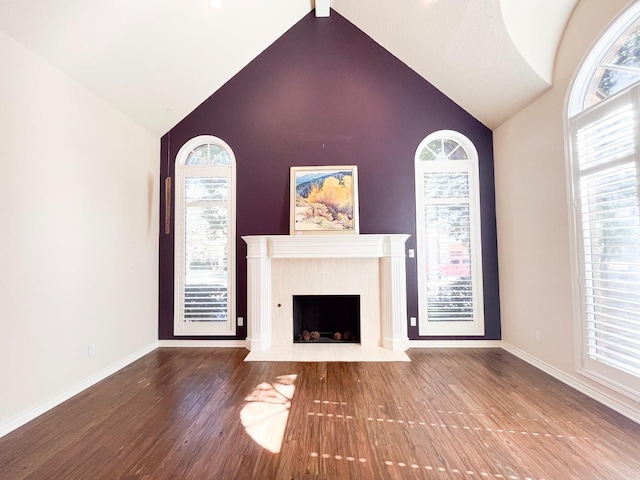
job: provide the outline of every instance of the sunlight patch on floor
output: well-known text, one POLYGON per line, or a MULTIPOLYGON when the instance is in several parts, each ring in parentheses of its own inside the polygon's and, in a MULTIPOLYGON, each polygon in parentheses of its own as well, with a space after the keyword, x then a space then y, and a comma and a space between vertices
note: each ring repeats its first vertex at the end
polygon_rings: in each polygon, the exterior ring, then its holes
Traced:
POLYGON ((273 383, 264 382, 258 385, 245 399, 246 403, 240 413, 241 422, 246 432, 253 440, 272 453, 279 453, 281 448, 292 400, 295 390, 296 374, 279 376, 273 383))

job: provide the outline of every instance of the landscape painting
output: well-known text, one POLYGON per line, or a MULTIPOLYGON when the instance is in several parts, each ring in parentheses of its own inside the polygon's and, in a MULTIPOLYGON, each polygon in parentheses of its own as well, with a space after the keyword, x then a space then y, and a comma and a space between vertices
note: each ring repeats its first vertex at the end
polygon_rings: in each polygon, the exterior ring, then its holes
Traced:
POLYGON ((291 203, 290 234, 337 233, 358 233, 357 166, 317 166, 315 167, 291 167, 291 203))

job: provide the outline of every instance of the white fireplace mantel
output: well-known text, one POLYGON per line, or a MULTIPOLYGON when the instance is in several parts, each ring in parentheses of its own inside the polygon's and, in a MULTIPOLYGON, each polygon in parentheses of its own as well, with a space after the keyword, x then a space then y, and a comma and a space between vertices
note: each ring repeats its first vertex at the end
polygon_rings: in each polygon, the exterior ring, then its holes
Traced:
MULTIPOLYGON (((371 270, 371 261, 377 259, 375 269, 380 279, 367 279, 378 290, 374 297, 360 300, 370 302, 379 300, 379 304, 371 308, 372 315, 361 316, 361 346, 381 346, 392 351, 405 351, 408 347, 406 289, 405 243, 409 236, 405 234, 365 234, 359 235, 286 235, 242 236, 247 245, 247 349, 254 351, 262 351, 271 349, 275 335, 276 343, 284 338, 293 343, 293 334, 280 335, 274 332, 274 311, 272 287, 275 281, 272 274, 273 261, 286 260, 288 274, 295 276, 299 270, 300 282, 310 282, 309 267, 318 268, 318 261, 335 262, 325 271, 334 272, 333 268, 341 266, 340 258, 348 261, 351 269, 357 270, 361 264, 363 270, 360 275, 356 271, 353 282, 360 282, 371 270)), ((291 316, 287 322, 292 323, 292 312, 287 312, 284 317, 291 316)), ((326 286, 327 278, 317 280, 326 286)), ((310 286, 317 294, 318 285, 310 286)), ((336 275, 344 276, 339 271, 335 271, 336 275)), ((284 328, 276 325, 276 330, 284 328)), ((359 288, 355 285, 347 288, 359 288)))

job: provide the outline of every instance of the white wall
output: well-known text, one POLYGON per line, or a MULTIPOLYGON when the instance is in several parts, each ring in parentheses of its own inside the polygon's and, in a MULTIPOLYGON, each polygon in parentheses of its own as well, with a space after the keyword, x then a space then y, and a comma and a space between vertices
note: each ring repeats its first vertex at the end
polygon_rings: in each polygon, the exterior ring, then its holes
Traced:
POLYGON ((0 436, 54 400, 153 348, 157 344, 158 178, 159 138, 121 114, 0 31, 0 179, 0 436), (96 355, 89 358, 88 345, 96 344, 96 355))
POLYGON ((569 380, 578 382, 587 389, 612 401, 620 411, 640 417, 640 405, 588 380, 575 372, 575 354, 569 228, 563 114, 566 96, 574 73, 581 63, 583 56, 598 36, 627 4, 628 0, 582 0, 577 5, 559 49, 555 70, 553 87, 539 99, 497 129, 494 134, 501 309, 503 341, 517 351, 569 380), (536 330, 542 333, 542 343, 535 343, 536 330))

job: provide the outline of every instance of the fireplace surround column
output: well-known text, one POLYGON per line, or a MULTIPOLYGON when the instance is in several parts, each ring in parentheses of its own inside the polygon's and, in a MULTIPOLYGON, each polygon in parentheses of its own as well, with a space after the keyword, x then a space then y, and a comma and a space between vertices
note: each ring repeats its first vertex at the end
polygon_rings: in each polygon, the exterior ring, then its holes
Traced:
POLYGON ((408 347, 408 331, 406 319, 407 310, 406 295, 406 275, 404 242, 394 242, 392 238, 386 237, 384 241, 384 253, 380 261, 381 309, 382 331, 382 340, 384 348, 395 351, 405 351, 408 347), (405 321, 397 321, 401 318, 405 321))
POLYGON ((271 346, 272 333, 271 316, 271 258, 268 254, 268 246, 267 237, 256 237, 255 241, 247 242, 247 338, 247 349, 252 350, 268 350, 271 346))

